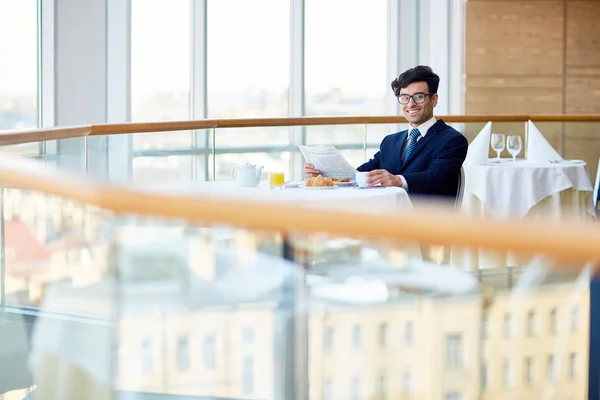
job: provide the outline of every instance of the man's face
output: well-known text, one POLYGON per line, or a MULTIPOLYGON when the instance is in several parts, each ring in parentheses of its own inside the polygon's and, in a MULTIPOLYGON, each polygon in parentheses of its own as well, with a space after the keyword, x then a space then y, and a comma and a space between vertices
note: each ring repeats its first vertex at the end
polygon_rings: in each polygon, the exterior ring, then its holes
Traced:
MULTIPOLYGON (((425 96, 425 101, 420 104, 415 103, 414 99, 411 98, 408 103, 401 106, 403 114, 408 121, 415 127, 427 121, 433 117, 433 108, 437 105, 438 95, 435 94, 431 96, 425 96)), ((400 90, 400 95, 407 95, 411 96, 417 93, 423 93, 428 94, 429 92, 427 83, 423 81, 424 82, 415 82, 400 90)))

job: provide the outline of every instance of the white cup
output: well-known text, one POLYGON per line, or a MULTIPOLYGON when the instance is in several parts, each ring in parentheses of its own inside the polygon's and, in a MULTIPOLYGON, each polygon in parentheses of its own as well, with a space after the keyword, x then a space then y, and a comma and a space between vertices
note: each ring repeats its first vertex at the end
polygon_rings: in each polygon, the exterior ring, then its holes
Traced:
POLYGON ((355 174, 355 180, 358 186, 362 188, 370 186, 366 183, 367 177, 367 173, 369 172, 361 172, 357 171, 355 174))

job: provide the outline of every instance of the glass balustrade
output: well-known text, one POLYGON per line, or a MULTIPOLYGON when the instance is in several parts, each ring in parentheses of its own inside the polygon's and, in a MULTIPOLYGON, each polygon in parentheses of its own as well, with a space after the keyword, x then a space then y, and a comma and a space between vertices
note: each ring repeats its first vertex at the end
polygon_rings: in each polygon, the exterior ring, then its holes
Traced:
MULTIPOLYGON (((584 398, 587 389, 591 266, 579 261, 557 262, 551 249, 533 256, 482 248, 473 249, 412 240, 366 240, 360 237, 307 233, 282 233, 132 215, 118 216, 104 210, 37 192, 4 188, 3 193, 3 282, 2 343, 9 343, 0 354, 0 370, 12 372, 0 378, 0 389, 19 399, 31 388, 38 398, 91 399, 217 398, 221 399, 292 398, 330 399, 415 398, 584 398)), ((374 211, 349 206, 349 219, 374 211)), ((332 209, 311 204, 313 212, 332 209)))

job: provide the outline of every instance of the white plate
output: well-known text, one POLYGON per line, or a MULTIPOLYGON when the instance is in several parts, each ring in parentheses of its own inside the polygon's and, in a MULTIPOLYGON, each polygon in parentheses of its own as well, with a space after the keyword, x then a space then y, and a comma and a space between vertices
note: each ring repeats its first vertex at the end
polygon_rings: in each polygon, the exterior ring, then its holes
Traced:
POLYGON ((337 187, 333 186, 306 186, 304 187, 305 189, 314 190, 332 189, 334 189, 337 187))
POLYGON ((334 182, 334 186, 342 187, 346 187, 355 186, 356 184, 356 182, 352 181, 350 182, 334 182))
POLYGON ((297 188, 305 183, 303 182, 287 182, 284 184, 284 188, 297 188))
POLYGON ((565 165, 572 164, 583 164, 586 162, 582 160, 558 160, 556 161, 550 161, 551 164, 565 165))

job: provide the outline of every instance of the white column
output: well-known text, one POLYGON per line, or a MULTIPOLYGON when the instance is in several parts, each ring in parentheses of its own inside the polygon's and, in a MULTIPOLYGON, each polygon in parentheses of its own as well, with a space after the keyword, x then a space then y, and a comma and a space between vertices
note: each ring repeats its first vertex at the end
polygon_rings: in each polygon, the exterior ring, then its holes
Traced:
POLYGON ((449 74, 449 114, 464 114, 465 106, 465 55, 466 9, 466 0, 451 0, 450 15, 449 20, 451 21, 450 34, 449 74))
POLYGON ((449 7, 449 0, 430 0, 429 15, 429 26, 433 28, 429 32, 429 64, 432 68, 440 77, 440 83, 438 91, 439 95, 439 101, 436 110, 438 114, 448 114, 449 110, 449 90, 450 72, 449 68, 450 52, 450 44, 449 7))
MULTIPOLYGON (((129 0, 43 0, 42 5, 42 24, 51 26, 42 28, 45 35, 42 42, 42 113, 44 126, 66 126, 96 124, 110 122, 123 122, 129 120, 129 0)), ((45 149, 49 153, 56 152, 58 164, 62 167, 104 178, 123 180, 128 180, 130 159, 126 135, 118 138, 96 137, 61 140, 57 141, 55 150, 51 144, 45 149)))
MULTIPOLYGON (((83 2, 76 0, 55 0, 54 16, 55 20, 54 67, 54 122, 56 126, 81 125, 106 122, 106 59, 105 55, 106 43, 106 8, 104 0, 90 0, 83 2)), ((79 172, 86 171, 86 138, 58 140, 57 151, 59 165, 79 172)), ((89 144, 89 152, 104 152, 95 140, 89 144)), ((103 165, 96 165, 98 169, 103 165)))
POLYGON ((434 71, 440 76, 439 101, 436 111, 437 115, 448 114, 462 114, 464 110, 464 67, 465 13, 465 0, 422 0, 419 4, 420 38, 419 63, 431 66, 434 71))
MULTIPOLYGON (((305 18, 305 4, 304 0, 290 0, 290 23, 291 27, 290 42, 290 62, 289 117, 299 117, 305 115, 304 56, 305 44, 304 40, 305 18)), ((290 144, 296 145, 305 144, 305 127, 290 127, 290 144)), ((301 180, 302 176, 303 158, 301 154, 295 153, 291 160, 294 176, 289 178, 293 180, 301 180)))
MULTIPOLYGON (((191 69, 190 73, 191 91, 191 96, 190 119, 203 119, 207 117, 207 0, 191 0, 191 42, 191 69)), ((200 163, 195 155, 192 163, 193 167, 193 180, 209 180, 209 161, 210 157, 207 154, 204 159, 204 163, 200 163)), ((208 149, 212 147, 209 141, 211 136, 208 130, 197 130, 192 132, 194 147, 198 149, 208 149)))

